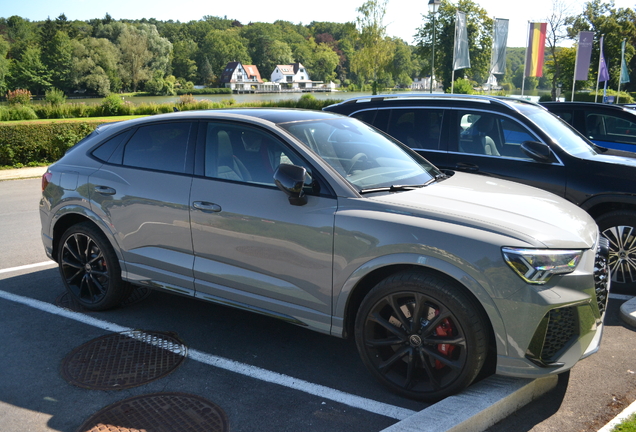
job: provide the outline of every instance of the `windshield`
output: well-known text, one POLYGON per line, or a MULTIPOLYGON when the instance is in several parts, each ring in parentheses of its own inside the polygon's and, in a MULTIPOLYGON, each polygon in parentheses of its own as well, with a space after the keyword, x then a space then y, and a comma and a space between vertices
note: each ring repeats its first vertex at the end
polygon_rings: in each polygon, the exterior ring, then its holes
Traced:
POLYGON ((287 123, 279 125, 299 139, 302 143, 325 161, 359 190, 408 185, 424 185, 442 174, 439 170, 423 158, 384 134, 366 124, 352 118, 335 118, 333 119, 287 123))
POLYGON ((591 145, 575 130, 568 124, 546 110, 530 105, 519 105, 520 111, 529 118, 551 138, 554 142, 559 144, 565 151, 572 155, 593 155, 597 153, 591 145))

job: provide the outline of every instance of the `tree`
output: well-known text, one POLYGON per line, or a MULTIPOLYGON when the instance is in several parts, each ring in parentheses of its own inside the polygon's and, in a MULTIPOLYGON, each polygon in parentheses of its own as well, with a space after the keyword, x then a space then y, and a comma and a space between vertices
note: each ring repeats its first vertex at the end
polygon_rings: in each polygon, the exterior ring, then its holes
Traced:
POLYGON ((121 80, 118 69, 120 53, 116 46, 111 42, 104 38, 94 38, 90 37, 79 41, 72 41, 73 45, 73 52, 71 74, 71 79, 73 87, 78 90, 87 90, 102 96, 106 96, 112 91, 117 91, 121 89, 121 80))
POLYGON ((9 51, 9 44, 1 34, 0 36, 0 95, 4 95, 8 89, 6 81, 9 70, 9 59, 6 58, 7 54, 9 51))
POLYGON ((121 55, 120 71, 124 82, 135 92, 141 82, 146 80, 150 77, 151 71, 148 65, 152 59, 152 55, 148 47, 148 41, 144 34, 138 32, 131 26, 125 26, 118 39, 118 45, 121 55))
POLYGON ((196 80, 197 72, 196 55, 198 51, 198 45, 192 40, 187 39, 183 40, 179 40, 173 43, 173 48, 172 71, 175 76, 179 78, 183 78, 188 81, 192 81, 196 80))
POLYGON ((356 42, 356 50, 351 59, 351 68, 358 76, 360 84, 364 84, 370 80, 376 83, 379 71, 384 71, 388 66, 392 58, 391 53, 392 44, 386 38, 386 27, 383 22, 386 11, 386 7, 388 0, 369 0, 358 8, 357 26, 359 33, 356 42))
POLYGON ((215 77, 220 77, 228 62, 234 61, 238 61, 244 64, 251 64, 252 60, 249 54, 245 41, 236 30, 211 30, 202 42, 200 50, 200 58, 206 59, 215 77))
MULTIPOLYGON (((452 76, 456 10, 466 13, 469 52, 471 68, 462 70, 462 74, 479 83, 485 83, 489 77, 493 27, 494 23, 493 19, 489 17, 486 11, 471 0, 461 0, 455 5, 446 0, 442 0, 435 22, 436 26, 435 57, 435 76, 441 76, 446 87, 450 88, 452 76)), ((415 38, 420 56, 426 62, 431 56, 432 44, 432 19, 431 14, 424 16, 424 25, 417 30, 417 34, 415 38)), ((430 70, 430 63, 427 68, 430 70)))
POLYGON ((339 57, 327 44, 321 43, 316 45, 311 62, 304 64, 311 73, 311 79, 318 81, 329 82, 335 79, 335 70, 339 63, 339 57))
POLYGON ((71 72, 73 67, 72 60, 73 46, 70 38, 66 32, 58 30, 52 38, 48 42, 43 45, 42 60, 45 65, 51 73, 51 81, 54 87, 66 92, 70 90, 72 86, 71 72))
POLYGON ((547 28, 546 41, 548 45, 548 52, 551 60, 549 64, 546 68, 551 77, 551 94, 552 100, 557 100, 557 84, 563 80, 561 74, 561 66, 557 54, 558 46, 568 37, 565 25, 570 17, 566 16, 568 8, 562 0, 553 0, 551 13, 547 20, 547 28))
POLYGON ((13 89, 21 88, 29 90, 34 94, 42 94, 52 86, 51 81, 51 74, 41 60, 41 51, 39 47, 28 47, 22 54, 20 60, 15 60, 10 64, 8 86, 13 89))

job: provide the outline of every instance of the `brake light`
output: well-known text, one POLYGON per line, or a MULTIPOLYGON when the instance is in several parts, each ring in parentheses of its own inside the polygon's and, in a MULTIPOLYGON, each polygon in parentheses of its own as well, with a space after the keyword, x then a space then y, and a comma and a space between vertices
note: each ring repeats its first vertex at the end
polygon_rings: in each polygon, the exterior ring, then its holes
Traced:
POLYGON ((44 191, 50 182, 53 174, 47 171, 46 173, 42 175, 42 191, 44 191))

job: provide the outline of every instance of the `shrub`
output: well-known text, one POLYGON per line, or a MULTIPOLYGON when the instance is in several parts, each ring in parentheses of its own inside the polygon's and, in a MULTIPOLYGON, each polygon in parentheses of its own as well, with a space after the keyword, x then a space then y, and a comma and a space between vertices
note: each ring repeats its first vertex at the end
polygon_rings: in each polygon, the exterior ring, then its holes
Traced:
POLYGON ((454 85, 454 89, 453 90, 455 94, 472 94, 474 93, 473 86, 469 80, 461 78, 459 78, 455 81, 454 85))
POLYGON ((552 101, 552 96, 549 94, 545 94, 541 96, 540 95, 539 102, 545 102, 552 101))
POLYGON ((45 101, 49 104, 53 106, 59 106, 65 104, 66 100, 66 96, 63 91, 55 88, 51 88, 45 92, 45 101))
POLYGON ((31 94, 29 90, 21 89, 16 89, 16 90, 8 92, 6 96, 7 98, 8 104, 12 106, 20 104, 22 105, 26 105, 30 104, 31 100, 31 94))
POLYGON ((122 109, 123 101, 121 97, 115 94, 111 94, 102 99, 100 106, 102 110, 102 115, 107 116, 115 116, 119 115, 122 109))
POLYGON ((11 106, 7 107, 0 107, 0 121, 11 121, 30 120, 34 120, 39 118, 32 107, 19 104, 11 106))

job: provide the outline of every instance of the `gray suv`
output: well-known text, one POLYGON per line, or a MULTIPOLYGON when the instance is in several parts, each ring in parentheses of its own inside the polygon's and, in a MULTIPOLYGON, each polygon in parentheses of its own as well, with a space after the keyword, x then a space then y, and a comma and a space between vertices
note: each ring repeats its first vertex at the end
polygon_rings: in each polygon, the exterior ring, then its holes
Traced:
POLYGON ((337 337, 353 337, 365 366, 387 387, 407 397, 433 401, 463 390, 484 369, 511 376, 532 377, 563 372, 599 348, 608 293, 607 246, 591 216, 566 200, 540 190, 510 182, 462 173, 447 176, 407 147, 358 120, 323 112, 295 110, 239 110, 172 113, 101 126, 75 146, 44 175, 40 209, 45 252, 59 264, 60 275, 70 295, 88 310, 112 309, 129 296, 133 285, 144 286, 264 314, 337 337))

